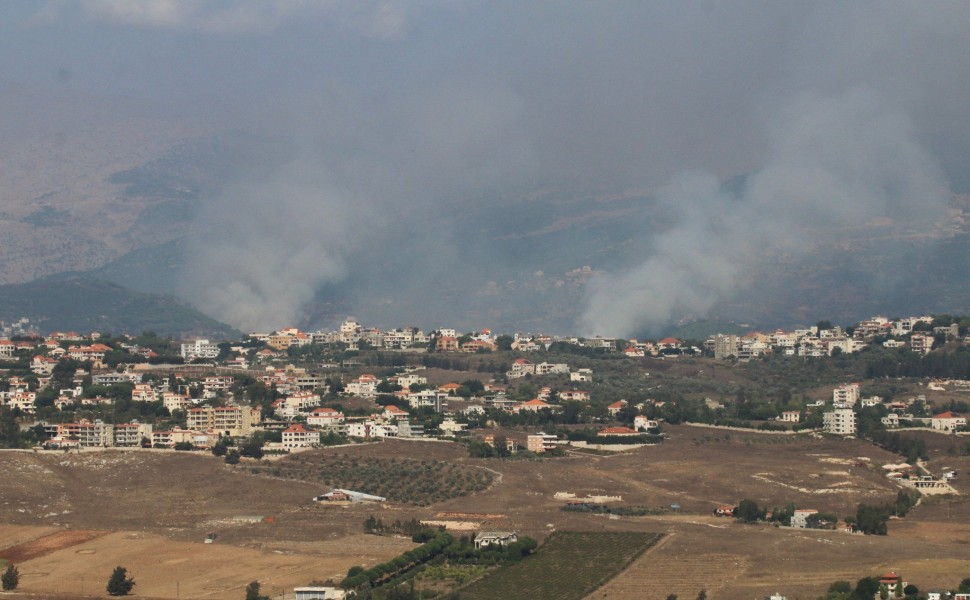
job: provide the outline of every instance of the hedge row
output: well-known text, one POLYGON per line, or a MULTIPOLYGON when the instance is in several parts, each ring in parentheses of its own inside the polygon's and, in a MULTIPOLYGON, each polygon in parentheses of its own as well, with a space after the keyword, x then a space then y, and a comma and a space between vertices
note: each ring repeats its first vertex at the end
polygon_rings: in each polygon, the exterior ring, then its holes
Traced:
POLYGON ((400 555, 400 556, 344 579, 340 584, 343 589, 356 589, 366 584, 372 584, 388 577, 393 576, 416 565, 424 562, 442 553, 454 540, 453 536, 441 530, 432 540, 400 555))

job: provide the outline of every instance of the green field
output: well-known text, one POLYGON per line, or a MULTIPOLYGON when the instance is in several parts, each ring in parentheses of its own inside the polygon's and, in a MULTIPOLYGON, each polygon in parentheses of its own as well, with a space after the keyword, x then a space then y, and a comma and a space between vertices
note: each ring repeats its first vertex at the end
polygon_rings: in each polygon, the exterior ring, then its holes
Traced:
POLYGON ((460 590, 460 600, 489 600, 497 598, 507 599, 580 600, 608 581, 659 540, 662 534, 630 532, 557 532, 550 536, 534 555, 522 561, 500 569, 460 590))

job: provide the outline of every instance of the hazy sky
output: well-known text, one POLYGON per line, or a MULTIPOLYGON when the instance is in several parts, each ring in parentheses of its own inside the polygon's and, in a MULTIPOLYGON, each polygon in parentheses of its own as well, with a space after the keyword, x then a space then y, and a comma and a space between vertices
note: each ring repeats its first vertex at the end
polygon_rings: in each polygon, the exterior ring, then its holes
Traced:
MULTIPOLYGON (((780 226, 797 219, 870 219, 913 202, 935 210, 947 181, 940 166, 952 148, 967 147, 970 131, 966 110, 970 89, 970 4, 966 2, 699 2, 343 1, 50 0, 0 3, 0 97, 18 90, 222 129, 242 129, 287 139, 300 149, 294 161, 260 182, 248 182, 209 204, 201 226, 215 232, 194 277, 218 282, 220 292, 194 297, 201 308, 242 327, 280 326, 295 315, 318 286, 345 277, 348 258, 362 242, 348 229, 406 227, 411 209, 426 215, 463 194, 551 185, 601 189, 661 189, 683 219, 667 234, 698 258, 687 267, 654 247, 641 269, 611 274, 592 287, 583 325, 591 332, 627 334, 671 320, 685 302, 701 314, 711 302, 690 303, 686 298, 717 298, 732 286, 703 277, 712 265, 710 214, 726 209, 727 236, 748 238, 761 215, 780 226), (743 194, 741 213, 723 206, 711 181, 760 169, 769 172, 743 194), (269 239, 268 225, 293 228, 289 241, 262 252, 231 245, 241 231, 251 240, 269 239), (788 185, 803 184, 806 176, 829 186, 805 195, 796 211, 788 185), (683 280, 673 297, 652 281, 673 269, 683 280), (636 292, 616 298, 607 291, 618 285, 636 292), (622 306, 647 302, 652 305, 625 313, 622 306), (833 198, 842 198, 840 211, 827 211, 833 198), (228 206, 234 207, 232 224, 223 223, 228 206), (905 175, 887 170, 885 165, 911 170, 905 175), (828 146, 840 160, 826 161, 828 146)), ((744 269, 744 255, 714 270, 724 276, 744 269)), ((3 110, 0 122, 19 118, 3 110)))

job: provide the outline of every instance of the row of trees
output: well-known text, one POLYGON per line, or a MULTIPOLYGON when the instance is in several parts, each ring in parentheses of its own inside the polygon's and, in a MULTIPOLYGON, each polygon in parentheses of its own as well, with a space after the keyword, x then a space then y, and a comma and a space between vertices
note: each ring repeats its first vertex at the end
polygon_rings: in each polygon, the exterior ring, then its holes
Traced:
MULTIPOLYGON (((881 505, 859 504, 855 516, 847 516, 844 520, 858 531, 872 535, 886 535, 889 516, 905 516, 918 501, 919 492, 908 493, 900 489, 894 502, 881 505)), ((790 525, 796 506, 790 503, 784 508, 772 510, 769 517, 766 507, 759 507, 755 500, 743 499, 735 510, 735 516, 740 522, 749 523, 764 521, 776 522, 785 525, 790 525)), ((817 513, 807 518, 808 527, 815 528, 826 526, 834 526, 839 518, 833 514, 817 513)))

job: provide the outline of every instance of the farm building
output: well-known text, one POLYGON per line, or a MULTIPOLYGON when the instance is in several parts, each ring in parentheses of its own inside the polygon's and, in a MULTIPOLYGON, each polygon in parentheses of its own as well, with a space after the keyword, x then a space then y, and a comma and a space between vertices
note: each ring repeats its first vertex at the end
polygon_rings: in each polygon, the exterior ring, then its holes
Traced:
POLYGON ((818 511, 813 509, 798 509, 800 510, 795 510, 791 519, 791 526, 797 528, 808 528, 808 519, 811 515, 819 513, 818 511))
POLYGON ((335 489, 323 495, 314 497, 314 501, 319 502, 351 502, 355 503, 364 502, 382 502, 387 501, 385 497, 366 494, 365 493, 342 489, 335 489))
POLYGON ((490 545, 506 546, 516 542, 518 538, 516 532, 481 532, 476 535, 474 543, 477 550, 490 545))
POLYGON ((294 588, 295 596, 295 600, 342 600, 347 596, 345 591, 333 586, 307 586, 294 588))

